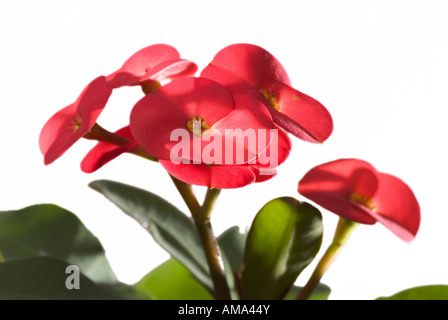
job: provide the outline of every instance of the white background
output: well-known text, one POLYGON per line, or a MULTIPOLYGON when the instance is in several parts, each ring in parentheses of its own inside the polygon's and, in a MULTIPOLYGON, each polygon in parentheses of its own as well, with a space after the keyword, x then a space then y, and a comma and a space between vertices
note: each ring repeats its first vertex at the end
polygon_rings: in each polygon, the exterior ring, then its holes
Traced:
MULTIPOLYGON (((53 164, 45 167, 38 146, 38 135, 45 121, 58 110, 74 101, 86 84, 99 75, 106 75, 118 68, 132 53, 150 44, 165 43, 175 46, 183 57, 195 61, 202 70, 218 50, 232 43, 247 42, 260 45, 275 55, 288 71, 294 87, 320 100, 331 112, 335 125, 334 134, 322 145, 312 145, 295 139, 292 154, 272 181, 237 190, 223 191, 213 218, 217 234, 233 225, 249 226, 255 214, 266 201, 281 196, 291 196, 304 200, 296 191, 299 179, 313 166, 338 158, 355 157, 369 161, 380 170, 397 175, 411 186, 421 204, 422 222, 419 234, 411 244, 404 243, 381 225, 359 227, 343 252, 322 280, 333 289, 332 299, 372 299, 418 285, 442 283, 448 284, 448 270, 447 147, 448 30, 447 25, 448 12, 445 1, 230 1, 2 1, 0 5, 0 138, 1 148, 0 171, 0 210, 12 210, 38 203, 56 203, 76 213, 103 243, 114 270, 122 281, 132 283, 168 257, 140 227, 87 185, 91 181, 102 178, 115 180, 142 187, 162 196, 187 211, 167 175, 159 165, 128 155, 122 156, 94 174, 88 175, 80 172, 79 163, 94 142, 82 140, 53 164)), ((138 87, 116 90, 98 121, 111 131, 127 124, 129 111, 142 94, 138 87)), ((321 255, 331 239, 337 219, 334 214, 323 211, 325 232, 321 255)), ((304 284, 315 262, 299 276, 298 284, 304 284)))

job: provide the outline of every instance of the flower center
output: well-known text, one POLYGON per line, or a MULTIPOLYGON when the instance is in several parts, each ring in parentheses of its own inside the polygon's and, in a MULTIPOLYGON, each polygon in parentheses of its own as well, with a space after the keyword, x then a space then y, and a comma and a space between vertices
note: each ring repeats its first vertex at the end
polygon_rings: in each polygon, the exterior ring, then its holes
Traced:
POLYGON ((161 85, 160 81, 149 79, 140 83, 142 90, 145 94, 148 94, 153 92, 158 89, 161 85))
POLYGON ((274 109, 278 111, 280 110, 280 106, 276 97, 275 96, 274 92, 267 90, 260 90, 260 91, 264 96, 269 103, 274 109))
POLYGON ((205 132, 211 128, 209 124, 200 116, 196 116, 189 120, 187 124, 187 127, 194 135, 198 136, 202 136, 205 132))
POLYGON ((70 125, 73 129, 73 133, 77 131, 80 127, 82 119, 81 116, 77 115, 76 117, 73 117, 72 121, 73 121, 70 125))
POLYGON ((352 193, 350 197, 350 200, 362 205, 373 211, 375 210, 375 206, 371 199, 358 193, 352 193))

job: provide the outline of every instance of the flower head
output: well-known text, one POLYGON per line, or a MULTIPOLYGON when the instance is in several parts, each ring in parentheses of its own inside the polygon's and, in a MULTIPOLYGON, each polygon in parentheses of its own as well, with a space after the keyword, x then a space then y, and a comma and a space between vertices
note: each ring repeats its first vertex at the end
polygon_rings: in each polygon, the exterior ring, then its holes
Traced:
POLYGON ((209 65, 201 72, 201 76, 215 80, 227 87, 233 93, 250 93, 253 97, 263 101, 271 114, 275 123, 287 131, 305 141, 320 143, 326 140, 332 132, 333 126, 331 115, 323 105, 313 98, 291 87, 289 78, 284 68, 275 57, 263 48, 249 44, 235 44, 225 48, 218 52, 209 65))
POLYGON ((400 238, 405 241, 411 241, 417 234, 420 223, 420 207, 414 194, 407 184, 395 176, 377 171, 372 165, 362 160, 354 159, 341 159, 317 166, 310 170, 299 182, 298 191, 302 195, 328 210, 346 219, 365 224, 381 223, 400 238))
POLYGON ((175 79, 180 77, 193 75, 197 70, 197 65, 188 60, 180 59, 180 55, 174 47, 164 44, 156 44, 144 48, 138 51, 129 58, 118 70, 107 76, 107 81, 108 85, 114 88, 137 85, 141 84, 145 82, 157 86, 157 83, 164 79, 175 79))
POLYGON ((286 158, 290 148, 289 140, 285 134, 275 136, 271 134, 275 128, 270 115, 261 102, 246 95, 233 95, 224 87, 215 81, 204 78, 182 78, 172 82, 147 95, 136 104, 131 113, 130 127, 133 136, 139 145, 150 154, 159 159, 159 161, 170 174, 185 182, 217 188, 237 188, 257 181, 257 175, 266 163, 259 163, 273 140, 276 147, 281 146, 280 160, 286 158))
MULTIPOLYGON (((151 92, 157 89, 163 79, 174 79, 196 73, 197 67, 193 62, 181 59, 176 49, 168 45, 158 44, 141 49, 126 61, 121 68, 106 77, 100 76, 89 84, 74 103, 59 111, 49 119, 42 129, 39 140, 40 150, 45 155, 44 164, 50 164, 59 157, 79 139, 89 133, 105 106, 114 88, 124 86, 141 85, 145 92, 151 92)), ((99 163, 94 164, 94 154, 106 153, 102 148, 109 148, 108 156, 114 154, 118 155, 126 151, 129 146, 116 148, 106 143, 93 150, 84 162, 82 168, 90 172, 99 168, 99 163)), ((113 159, 107 157, 101 159, 102 164, 107 159, 113 159)), ((100 157, 95 159, 100 162, 100 157)))
POLYGON ((92 81, 82 92, 75 102, 59 111, 48 120, 41 131, 39 139, 40 150, 44 156, 44 162, 47 166, 59 157, 77 141, 90 131, 106 104, 112 92, 111 88, 107 86, 105 77, 101 76, 92 81))

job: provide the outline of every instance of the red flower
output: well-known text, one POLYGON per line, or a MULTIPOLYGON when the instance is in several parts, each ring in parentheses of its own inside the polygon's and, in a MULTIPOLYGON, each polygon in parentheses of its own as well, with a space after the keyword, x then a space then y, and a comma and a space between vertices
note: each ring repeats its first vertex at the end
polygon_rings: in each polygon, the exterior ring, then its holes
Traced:
POLYGON ((114 88, 125 86, 138 85, 147 80, 158 82, 155 85, 159 82, 164 79, 174 79, 185 76, 193 75, 197 70, 196 64, 187 60, 180 59, 180 55, 176 49, 168 45, 162 44, 158 44, 145 47, 134 54, 124 63, 122 67, 107 77, 107 81, 108 85, 114 88))
MULTIPOLYGON (((106 77, 101 76, 89 84, 74 103, 61 110, 51 117, 43 127, 39 140, 40 148, 45 157, 44 164, 50 164, 59 157, 78 140, 91 130, 110 97, 113 88, 117 88, 122 86, 141 85, 145 92, 151 92, 158 88, 162 79, 173 79, 193 74, 197 71, 197 66, 192 62, 180 59, 180 55, 175 48, 162 44, 147 47, 137 52, 128 59, 119 70, 106 77)), ((88 173, 101 167, 99 162, 95 164, 91 153, 82 166, 88 173), (87 165, 88 161, 93 162, 87 165)), ((126 147, 115 148, 110 145, 106 148, 115 149, 112 153, 117 155, 127 151, 126 147)), ((108 154, 109 160, 101 159, 103 164, 111 160, 111 154, 108 154)), ((107 143, 99 147, 105 147, 107 143)), ((99 152, 98 149, 91 152, 99 152)))
POLYGON ((58 112, 49 119, 44 126, 40 134, 39 141, 40 150, 44 156, 44 162, 47 166, 59 157, 78 140, 90 131, 106 104, 112 92, 111 88, 107 86, 105 77, 101 76, 92 81, 82 92, 76 101, 58 112))
POLYGON ((227 87, 233 93, 244 93, 251 92, 251 94, 264 102, 272 116, 275 123, 289 132, 303 140, 311 142, 323 142, 329 137, 333 129, 333 125, 331 116, 325 107, 316 100, 298 91, 291 87, 289 78, 284 68, 275 57, 263 48, 248 44, 237 44, 226 47, 215 56, 210 64, 202 71, 201 76, 215 80, 227 87))
POLYGON ((356 159, 341 159, 320 165, 310 170, 299 183, 298 189, 299 193, 323 207, 346 219, 365 224, 381 223, 400 238, 409 242, 416 236, 420 223, 420 209, 416 198, 409 186, 395 176, 377 171, 372 165, 364 161, 356 159))
MULTIPOLYGON (((234 188, 243 186, 256 181, 255 171, 259 171, 258 163, 272 142, 274 125, 271 116, 260 102, 245 95, 233 95, 217 82, 203 78, 183 78, 174 81, 147 95, 136 104, 131 113, 130 127, 132 134, 139 145, 146 151, 158 159, 167 171, 175 177, 188 183, 216 188, 234 188), (244 137, 240 139, 232 134, 256 133, 264 132, 265 136, 256 136, 257 142, 251 145, 244 137)), ((289 139, 280 133, 277 138, 280 151, 279 159, 286 158, 290 148, 289 139)))

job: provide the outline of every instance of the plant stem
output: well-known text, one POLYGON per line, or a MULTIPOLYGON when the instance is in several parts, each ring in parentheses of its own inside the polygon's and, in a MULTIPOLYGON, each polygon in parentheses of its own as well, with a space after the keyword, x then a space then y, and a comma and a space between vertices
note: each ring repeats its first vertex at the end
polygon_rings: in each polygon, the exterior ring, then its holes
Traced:
POLYGON ((201 207, 192 189, 191 185, 183 182, 170 175, 171 178, 177 189, 185 202, 191 213, 198 231, 207 261, 214 286, 214 291, 215 297, 219 300, 230 300, 230 291, 226 279, 224 266, 221 253, 210 222, 211 214, 214 205, 222 189, 208 189, 202 206, 201 207))
POLYGON ((182 197, 193 217, 200 214, 201 210, 201 207, 192 189, 191 185, 179 180, 176 178, 170 175, 170 177, 182 197))
POLYGON ((226 278, 222 256, 215 236, 210 222, 211 214, 214 205, 222 189, 212 189, 208 188, 200 213, 200 214, 194 217, 195 223, 201 239, 207 260, 210 269, 210 273, 213 280, 216 298, 219 300, 230 300, 230 293, 226 278))
POLYGON ((5 260, 1 252, 0 253, 0 263, 4 262, 5 260))
POLYGON ((114 145, 121 146, 125 145, 126 144, 131 141, 129 139, 120 135, 109 131, 100 126, 99 124, 95 123, 88 133, 86 133, 83 137, 90 140, 96 140, 109 143, 114 145))
POLYGON ((325 273, 336 258, 339 254, 347 241, 354 230, 358 223, 348 220, 346 220, 341 217, 339 220, 332 243, 330 245, 325 253, 319 262, 310 278, 306 284, 298 294, 295 300, 306 300, 310 296, 314 289, 318 284, 325 273))

